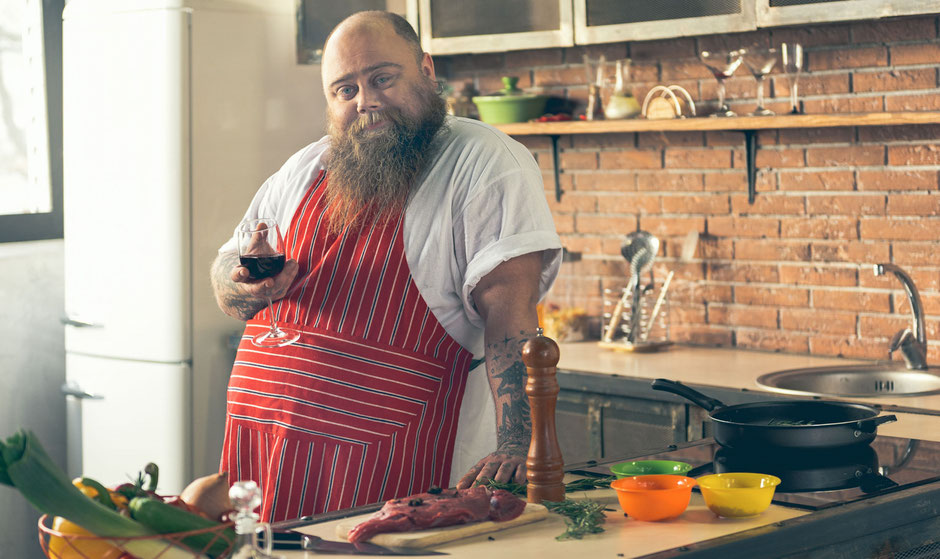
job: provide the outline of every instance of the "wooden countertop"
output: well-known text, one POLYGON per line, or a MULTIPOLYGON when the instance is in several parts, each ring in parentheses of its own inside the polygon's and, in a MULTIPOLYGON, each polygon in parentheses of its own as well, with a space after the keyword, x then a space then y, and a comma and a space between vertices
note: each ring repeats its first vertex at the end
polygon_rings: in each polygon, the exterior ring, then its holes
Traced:
MULTIPOLYGON (((689 508, 678 518, 662 522, 644 522, 625 517, 615 498, 605 500, 613 510, 606 513, 605 531, 579 540, 555 540, 557 536, 565 531, 564 518, 552 513, 544 520, 500 532, 466 538, 434 547, 434 550, 447 553, 455 559, 477 559, 484 555, 487 559, 519 559, 521 553, 528 557, 556 558, 577 555, 581 557, 637 557, 727 535, 805 515, 806 511, 774 505, 762 514, 753 518, 731 519, 719 518, 707 509, 699 493, 693 492, 689 508)), ((335 533, 336 526, 342 522, 348 523, 349 519, 308 526, 297 531, 339 541, 335 533)), ((290 559, 317 556, 301 552, 280 552, 290 559)))
MULTIPOLYGON (((558 370, 647 379, 665 378, 695 385, 720 387, 773 394, 757 384, 757 378, 764 374, 785 369, 866 363, 867 361, 721 348, 711 348, 675 345, 656 353, 636 353, 620 352, 599 348, 596 342, 561 343, 558 370)), ((827 398, 883 406, 904 408, 903 412, 890 409, 899 418, 897 422, 879 426, 879 434, 910 438, 920 438, 940 441, 940 394, 927 396, 890 396, 874 398, 827 398), (935 415, 922 415, 919 411, 935 415)), ((790 397, 776 393, 777 397, 790 397)))

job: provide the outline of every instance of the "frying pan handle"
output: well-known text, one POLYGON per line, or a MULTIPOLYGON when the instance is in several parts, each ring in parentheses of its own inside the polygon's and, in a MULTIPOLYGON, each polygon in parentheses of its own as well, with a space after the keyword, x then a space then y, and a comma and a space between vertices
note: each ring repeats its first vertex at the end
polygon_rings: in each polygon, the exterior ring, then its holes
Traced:
POLYGON ((862 420, 856 422, 856 427, 858 431, 869 433, 875 432, 877 427, 882 424, 897 421, 897 417, 894 415, 886 415, 862 420))
POLYGON ((655 379, 651 384, 652 389, 668 392, 685 398, 708 411, 725 406, 722 402, 697 391, 677 381, 673 381, 664 379, 655 379))

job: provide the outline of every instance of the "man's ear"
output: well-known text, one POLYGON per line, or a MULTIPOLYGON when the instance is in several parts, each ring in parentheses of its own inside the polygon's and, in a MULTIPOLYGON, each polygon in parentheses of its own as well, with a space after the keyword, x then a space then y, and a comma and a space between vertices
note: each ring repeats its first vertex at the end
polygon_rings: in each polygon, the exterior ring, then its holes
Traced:
POLYGON ((423 55, 422 61, 420 66, 422 73, 432 80, 436 80, 436 77, 433 60, 430 54, 425 52, 423 55))

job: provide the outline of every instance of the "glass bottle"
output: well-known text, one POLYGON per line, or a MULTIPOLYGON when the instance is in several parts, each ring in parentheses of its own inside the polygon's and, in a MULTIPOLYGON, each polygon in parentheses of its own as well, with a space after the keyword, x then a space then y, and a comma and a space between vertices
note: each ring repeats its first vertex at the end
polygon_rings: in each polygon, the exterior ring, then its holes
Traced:
POLYGON ((270 525, 266 523, 258 523, 259 515, 253 512, 262 502, 262 493, 256 482, 250 480, 235 482, 229 490, 229 497, 236 512, 234 520, 236 536, 236 541, 231 554, 231 559, 284 559, 280 556, 271 555, 273 548, 273 539, 270 525), (260 531, 264 534, 264 549, 260 548, 257 543, 257 535, 260 531))

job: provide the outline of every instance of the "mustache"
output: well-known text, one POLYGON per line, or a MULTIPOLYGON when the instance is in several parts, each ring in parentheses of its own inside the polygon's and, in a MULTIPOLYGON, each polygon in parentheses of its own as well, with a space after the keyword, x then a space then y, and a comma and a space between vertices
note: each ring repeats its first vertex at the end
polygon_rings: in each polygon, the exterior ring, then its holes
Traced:
POLYGON ((391 108, 387 108, 376 111, 372 111, 359 115, 356 120, 351 123, 347 129, 348 133, 355 135, 359 135, 367 131, 370 126, 386 121, 391 121, 392 124, 399 125, 404 124, 404 118, 399 110, 391 108))

